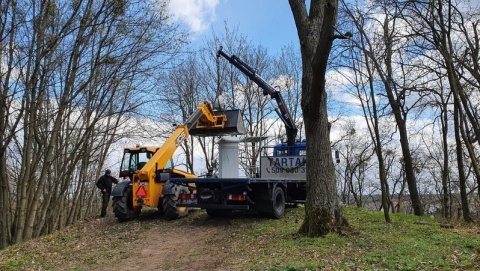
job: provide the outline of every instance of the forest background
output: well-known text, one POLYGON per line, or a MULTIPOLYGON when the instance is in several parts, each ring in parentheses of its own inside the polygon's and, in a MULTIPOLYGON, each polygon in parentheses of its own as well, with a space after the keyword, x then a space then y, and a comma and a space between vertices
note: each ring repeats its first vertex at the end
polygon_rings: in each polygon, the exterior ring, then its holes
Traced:
MULTIPOLYGON (((242 109, 248 136, 269 137, 262 145, 277 143, 284 138, 282 125, 274 111, 274 106, 256 85, 229 64, 216 58, 216 52, 221 45, 227 53, 235 54, 257 70, 261 76, 280 89, 300 130, 304 130, 300 107, 301 89, 301 60, 297 45, 287 44, 274 53, 260 43, 256 43, 236 26, 225 22, 222 31, 211 33, 192 46, 192 33, 172 15, 167 1, 1 1, 0 42, 1 59, 0 64, 0 248, 61 229, 81 219, 97 215, 100 204, 95 182, 107 167, 116 172, 123 148, 134 144, 159 145, 171 134, 173 124, 181 124, 200 102, 213 101, 221 94, 225 96, 227 108, 242 109)), ((461 218, 470 223, 479 217, 480 173, 479 164, 480 124, 479 105, 480 63, 479 10, 465 2, 443 1, 390 1, 341 1, 337 31, 340 38, 335 40, 328 71, 329 111, 332 127, 332 147, 340 152, 340 162, 336 166, 339 199, 342 203, 379 209, 385 202, 389 212, 418 213, 411 202, 411 191, 417 190, 422 213, 449 219, 461 218), (379 197, 382 188, 389 192, 386 198, 379 197), (347 40, 341 35, 348 31, 354 35, 347 40)), ((217 163, 215 144, 218 138, 191 138, 174 157, 176 165, 202 176, 217 163)), ((241 171, 244 176, 255 176, 261 145, 244 144, 241 148, 241 171)))

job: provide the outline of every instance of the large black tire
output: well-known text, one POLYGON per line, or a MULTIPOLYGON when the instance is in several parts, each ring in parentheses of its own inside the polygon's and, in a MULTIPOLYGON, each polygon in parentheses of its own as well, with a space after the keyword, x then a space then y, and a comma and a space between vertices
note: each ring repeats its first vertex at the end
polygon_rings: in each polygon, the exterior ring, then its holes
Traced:
POLYGON ((164 216, 165 214, 163 207, 163 198, 159 198, 158 204, 157 207, 158 211, 160 216, 164 216))
POLYGON ((141 211, 141 207, 133 207, 133 196, 131 187, 127 187, 124 191, 122 196, 118 196, 113 198, 113 211, 115 215, 120 222, 128 221, 138 217, 141 211))
POLYGON ((190 210, 186 207, 177 207, 176 204, 178 200, 179 196, 181 192, 186 193, 190 193, 188 187, 174 184, 168 184, 168 188, 163 196, 162 205, 164 214, 166 218, 172 220, 180 218, 186 216, 190 210))
POLYGON ((270 217, 275 219, 279 219, 284 217, 285 209, 285 196, 284 192, 282 188, 278 186, 276 186, 273 191, 272 195, 271 208, 269 215, 270 217))
POLYGON ((227 217, 231 215, 232 211, 233 210, 223 209, 206 209, 206 213, 211 217, 227 217))
POLYGON ((163 210, 164 214, 167 219, 173 220, 186 216, 188 213, 188 208, 186 207, 178 207, 177 208, 176 203, 178 199, 178 195, 173 194, 171 195, 164 195, 162 202, 163 210))

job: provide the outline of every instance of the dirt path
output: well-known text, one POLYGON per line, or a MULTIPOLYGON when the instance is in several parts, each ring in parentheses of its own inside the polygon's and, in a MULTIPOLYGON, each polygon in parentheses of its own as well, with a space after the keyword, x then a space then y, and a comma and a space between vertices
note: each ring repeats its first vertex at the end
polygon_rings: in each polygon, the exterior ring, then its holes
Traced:
POLYGON ((238 263, 242 255, 236 255, 236 243, 239 225, 245 225, 243 217, 220 218, 216 219, 208 217, 205 211, 198 210, 189 213, 187 217, 173 221, 169 221, 159 215, 157 211, 146 211, 138 219, 124 223, 119 223, 112 213, 104 218, 91 218, 46 236, 22 243, 0 252, 0 270, 111 270, 163 270, 167 271, 186 270, 242 270, 238 263))
MULTIPOLYGON (((118 248, 112 248, 111 255, 111 261, 105 262, 109 270, 215 270, 229 270, 229 259, 234 256, 229 253, 230 249, 229 236, 233 231, 228 219, 211 219, 202 211, 191 212, 188 217, 175 221, 167 221, 163 219, 140 219, 138 228, 149 228, 145 230, 133 230, 132 242, 118 248)), ((107 218, 98 223, 108 224, 117 223, 114 218, 107 218)), ((100 264, 95 270, 106 270, 106 265, 100 264)), ((116 235, 111 233, 112 238, 116 235)))

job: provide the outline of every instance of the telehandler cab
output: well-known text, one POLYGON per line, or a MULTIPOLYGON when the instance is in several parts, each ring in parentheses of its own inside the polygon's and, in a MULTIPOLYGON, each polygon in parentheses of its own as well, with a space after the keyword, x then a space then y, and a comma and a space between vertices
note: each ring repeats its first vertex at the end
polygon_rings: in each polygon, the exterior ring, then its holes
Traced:
POLYGON ((194 185, 180 186, 168 183, 169 178, 196 178, 196 176, 188 172, 173 168, 171 159, 176 149, 187 139, 189 135, 208 136, 233 135, 244 134, 245 130, 240 110, 232 110, 214 111, 208 102, 199 105, 196 110, 186 121, 183 125, 179 125, 161 147, 149 147, 137 145, 136 147, 125 149, 120 171, 120 177, 130 179, 116 185, 112 192, 113 200, 113 212, 119 221, 131 220, 139 215, 143 206, 156 208, 170 219, 175 219, 186 215, 188 211, 186 207, 177 207, 176 203, 180 192, 188 194, 195 189, 194 185))

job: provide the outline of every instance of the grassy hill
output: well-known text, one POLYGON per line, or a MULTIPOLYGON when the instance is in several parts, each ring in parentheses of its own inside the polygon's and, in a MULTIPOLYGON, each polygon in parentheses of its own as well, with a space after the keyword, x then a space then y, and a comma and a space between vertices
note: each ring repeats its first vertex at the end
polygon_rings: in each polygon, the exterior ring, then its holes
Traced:
POLYGON ((384 223, 383 213, 356 208, 345 208, 344 213, 354 230, 346 236, 331 234, 324 238, 308 238, 297 235, 297 231, 303 218, 304 208, 287 209, 286 218, 279 220, 264 219, 253 213, 237 213, 228 218, 209 218, 204 211, 194 211, 186 218, 171 222, 156 216, 155 212, 145 212, 139 220, 119 224, 113 217, 85 221, 55 234, 12 246, 0 252, 0 270, 116 270, 134 270, 143 264, 143 270, 182 270, 186 269, 205 270, 480 270, 480 228, 476 225, 465 225, 459 222, 449 223, 447 227, 440 227, 441 222, 429 218, 398 214, 392 214, 393 223, 384 223))

